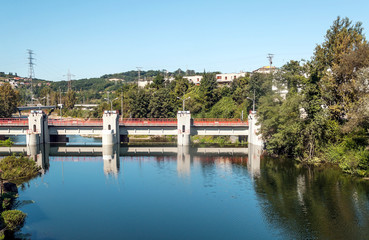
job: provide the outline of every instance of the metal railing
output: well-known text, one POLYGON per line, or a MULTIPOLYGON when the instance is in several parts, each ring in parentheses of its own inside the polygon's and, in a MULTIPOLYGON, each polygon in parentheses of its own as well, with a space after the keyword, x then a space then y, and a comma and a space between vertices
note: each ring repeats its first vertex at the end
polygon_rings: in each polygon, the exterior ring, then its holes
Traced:
MULTIPOLYGON (((119 119, 119 125, 126 126, 177 126, 177 118, 125 118, 123 119, 119 119)), ((231 119, 209 118, 196 118, 192 120, 194 126, 248 126, 248 121, 242 121, 239 119, 231 119)), ((102 126, 104 121, 100 118, 95 118, 93 119, 48 119, 48 125, 53 126, 102 126)), ((28 126, 28 118, 0 118, 0 126, 28 126)))
POLYGON ((230 119, 212 118, 196 118, 194 119, 193 120, 193 125, 196 126, 248 126, 248 122, 246 121, 242 121, 239 119, 230 119))
POLYGON ((28 118, 0 118, 0 126, 28 126, 28 118))
POLYGON ((100 118, 94 118, 92 119, 85 119, 87 120, 81 119, 49 119, 48 121, 48 125, 51 126, 103 126, 103 120, 100 118))
POLYGON ((176 126, 177 124, 177 119, 175 118, 125 118, 119 120, 119 125, 130 126, 176 126))

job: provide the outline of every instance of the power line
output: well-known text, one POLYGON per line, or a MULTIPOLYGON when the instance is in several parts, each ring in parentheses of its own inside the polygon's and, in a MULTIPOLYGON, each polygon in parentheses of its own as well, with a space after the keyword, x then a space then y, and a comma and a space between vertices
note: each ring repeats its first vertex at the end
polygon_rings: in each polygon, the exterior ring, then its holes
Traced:
POLYGON ((74 77, 76 75, 71 74, 69 68, 68 71, 67 75, 63 75, 63 76, 67 76, 68 86, 68 91, 71 91, 72 87, 71 86, 71 77, 74 77))
POLYGON ((28 57, 29 63, 28 61, 29 68, 28 73, 29 71, 29 77, 31 94, 31 103, 33 103, 33 79, 35 75, 34 73, 34 69, 33 66, 35 65, 33 61, 36 60, 33 58, 33 54, 34 54, 32 50, 31 49, 27 49, 28 57))

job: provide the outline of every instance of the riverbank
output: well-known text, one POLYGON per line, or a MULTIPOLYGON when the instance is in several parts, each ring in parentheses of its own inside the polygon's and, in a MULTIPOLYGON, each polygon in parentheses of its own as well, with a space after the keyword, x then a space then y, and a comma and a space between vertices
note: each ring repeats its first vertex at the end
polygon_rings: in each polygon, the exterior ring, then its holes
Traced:
POLYGON ((4 158, 0 162, 0 187, 1 193, 0 204, 1 202, 0 211, 1 216, 0 227, 0 239, 13 239, 15 233, 21 229, 24 223, 26 218, 26 214, 19 210, 12 209, 18 205, 17 199, 18 195, 17 185, 22 184, 37 176, 39 172, 39 168, 32 159, 24 156, 17 156, 13 155, 4 158))

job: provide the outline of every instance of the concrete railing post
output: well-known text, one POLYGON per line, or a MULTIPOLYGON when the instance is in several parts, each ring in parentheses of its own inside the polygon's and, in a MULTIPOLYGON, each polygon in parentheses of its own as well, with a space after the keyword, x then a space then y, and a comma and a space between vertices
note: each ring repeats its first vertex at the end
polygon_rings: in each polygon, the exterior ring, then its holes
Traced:
POLYGON ((178 146, 185 146, 190 145, 191 122, 191 115, 189 111, 178 111, 177 116, 177 131, 178 129, 177 138, 177 142, 178 146))
POLYGON ((102 142, 102 145, 110 145, 119 144, 120 140, 119 131, 119 116, 117 112, 115 111, 104 111, 103 118, 102 142))

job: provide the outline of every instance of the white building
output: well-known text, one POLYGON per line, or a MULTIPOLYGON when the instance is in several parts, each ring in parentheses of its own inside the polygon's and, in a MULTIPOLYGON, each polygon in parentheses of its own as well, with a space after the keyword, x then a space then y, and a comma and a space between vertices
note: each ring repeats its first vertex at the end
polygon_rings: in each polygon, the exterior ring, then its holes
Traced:
POLYGON ((203 77, 204 76, 198 75, 194 75, 196 76, 184 76, 183 78, 188 80, 188 81, 193 83, 197 85, 199 85, 203 77))
MULTIPOLYGON (((247 73, 243 72, 239 72, 241 73, 232 73, 216 74, 216 77, 215 75, 218 84, 229 84, 236 79, 240 77, 245 77, 247 73)), ((199 85, 201 81, 203 76, 199 75, 194 75, 196 76, 184 76, 183 78, 188 80, 188 81, 193 83, 197 85, 199 85)))
POLYGON ((245 77, 246 75, 246 73, 245 72, 242 72, 238 73, 230 73, 220 74, 216 74, 216 77, 218 84, 228 84, 235 80, 236 79, 241 77, 245 77))

